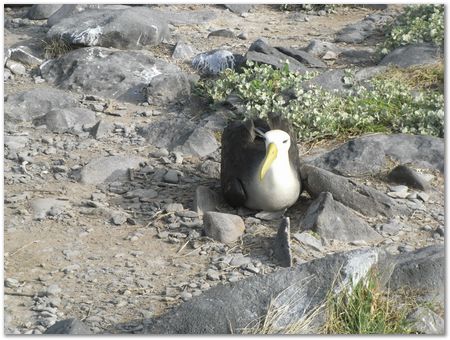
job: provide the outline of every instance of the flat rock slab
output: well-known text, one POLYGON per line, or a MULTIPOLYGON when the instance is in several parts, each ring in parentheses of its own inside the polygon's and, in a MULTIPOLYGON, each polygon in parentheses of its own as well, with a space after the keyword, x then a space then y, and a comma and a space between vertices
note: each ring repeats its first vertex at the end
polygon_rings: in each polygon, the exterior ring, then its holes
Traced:
POLYGON ((356 282, 367 273, 378 260, 377 251, 372 249, 363 249, 345 253, 335 254, 289 268, 282 269, 267 275, 259 275, 234 283, 217 286, 192 299, 160 317, 150 320, 144 332, 150 334, 224 334, 237 333, 266 314, 268 306, 272 302, 274 309, 289 304, 287 311, 280 315, 274 326, 282 328, 305 315, 324 301, 330 289, 340 287, 333 287, 333 281, 340 270, 343 286, 351 281, 356 282))
POLYGON ((119 156, 111 156, 103 157, 91 160, 88 164, 83 167, 80 173, 80 181, 84 184, 100 184, 106 182, 116 181, 125 177, 126 177, 130 168, 137 168, 141 162, 145 162, 145 159, 140 157, 117 155, 119 156))
POLYGON ((377 190, 364 185, 360 185, 346 178, 322 169, 308 165, 304 165, 301 169, 302 178, 308 192, 313 198, 317 198, 322 192, 330 192, 335 200, 367 216, 376 216, 380 214, 389 217, 393 217, 399 215, 409 215, 410 211, 406 206, 400 204, 385 194, 377 190))
POLYGON ((341 203, 334 200, 332 194, 328 192, 322 192, 311 204, 306 212, 305 217, 300 221, 300 230, 313 230, 325 239, 329 240, 334 239, 348 242, 353 241, 362 240, 370 242, 375 241, 380 241, 384 238, 371 228, 363 219, 358 216, 350 209, 341 203))
POLYGON ((82 131, 82 126, 91 127, 95 124, 96 120, 96 115, 93 111, 83 108, 74 108, 70 109, 61 109, 53 110, 47 113, 43 118, 39 118, 34 121, 34 125, 45 125, 50 131, 57 132, 64 132, 73 129, 78 131, 82 131))
POLYGON ((423 44, 418 44, 402 46, 395 49, 385 56, 378 65, 393 65, 405 68, 410 66, 423 65, 437 63, 440 59, 442 57, 441 53, 440 48, 435 45, 427 43, 421 43, 423 44))
POLYGON ((148 7, 140 6, 117 10, 101 9, 91 9, 80 12, 64 19, 53 25, 47 34, 47 38, 61 38, 73 45, 96 46, 111 47, 123 49, 138 49, 148 45, 153 46, 159 44, 162 40, 168 36, 168 26, 166 20, 160 15, 148 7))
POLYGON ((48 82, 61 88, 74 90, 87 94, 93 94, 104 97, 112 98, 128 102, 143 102, 148 99, 144 92, 145 88, 151 83, 152 79, 159 75, 182 73, 178 67, 156 58, 149 51, 125 51, 100 47, 88 47, 74 50, 57 59, 53 59, 41 65, 41 74, 48 82))
POLYGON ((56 109, 62 109, 80 106, 77 97, 69 92, 64 91, 48 87, 41 87, 13 94, 7 96, 4 106, 5 119, 15 122, 31 121, 36 118, 44 116, 49 112, 56 109))
POLYGON ((362 176, 378 174, 387 164, 386 160, 386 156, 391 158, 403 164, 412 164, 423 167, 435 169, 444 172, 444 141, 442 138, 420 135, 394 134, 390 135, 378 134, 377 135, 365 136, 349 141, 337 148, 328 152, 313 158, 307 158, 303 159, 304 162, 341 175, 348 176, 362 176))

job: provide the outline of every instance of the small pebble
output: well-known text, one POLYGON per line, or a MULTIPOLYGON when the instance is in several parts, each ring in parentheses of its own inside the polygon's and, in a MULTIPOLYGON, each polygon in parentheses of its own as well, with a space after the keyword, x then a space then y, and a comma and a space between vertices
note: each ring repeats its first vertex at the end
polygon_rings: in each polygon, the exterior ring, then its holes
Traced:
POLYGON ((192 294, 188 292, 185 291, 180 294, 181 299, 183 299, 185 301, 190 300, 192 298, 192 294))
POLYGON ((20 284, 18 280, 14 278, 6 278, 4 282, 4 286, 8 288, 16 288, 20 286, 20 284))

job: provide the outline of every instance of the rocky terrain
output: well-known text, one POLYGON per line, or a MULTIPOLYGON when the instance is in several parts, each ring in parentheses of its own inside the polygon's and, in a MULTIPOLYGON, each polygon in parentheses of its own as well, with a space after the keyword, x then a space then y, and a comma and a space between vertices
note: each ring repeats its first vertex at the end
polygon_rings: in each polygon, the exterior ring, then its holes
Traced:
MULTIPOLYGON (((323 72, 311 81, 328 89, 345 90, 343 67, 356 67, 358 80, 366 80, 392 64, 402 67, 436 61, 438 51, 427 43, 398 49, 379 61, 374 46, 383 38, 380 27, 398 14, 402 6, 340 7, 333 11, 304 12, 282 11, 271 5, 172 5, 136 6, 114 5, 38 5, 5 7, 4 130, 4 312, 6 334, 84 333, 234 333, 264 315, 269 299, 295 284, 303 296, 291 310, 305 313, 319 303, 330 288, 337 270, 342 267, 343 280, 359 278, 374 266, 393 269, 385 280, 393 287, 421 288, 425 301, 431 301, 439 308, 425 310, 428 321, 417 327, 421 333, 443 333, 444 255, 444 141, 439 137, 371 134, 348 141, 334 141, 300 146, 305 189, 297 203, 284 214, 290 218, 290 232, 283 237, 280 227, 284 216, 228 207, 220 198, 220 133, 232 115, 229 105, 212 109, 195 93, 194 86, 201 76, 211 76, 228 66, 237 67, 246 59, 277 66, 287 58, 291 69, 302 72, 311 68, 323 72), (57 44, 62 36, 67 44, 57 44)), ((292 319, 291 313, 280 322, 280 328, 292 319)))

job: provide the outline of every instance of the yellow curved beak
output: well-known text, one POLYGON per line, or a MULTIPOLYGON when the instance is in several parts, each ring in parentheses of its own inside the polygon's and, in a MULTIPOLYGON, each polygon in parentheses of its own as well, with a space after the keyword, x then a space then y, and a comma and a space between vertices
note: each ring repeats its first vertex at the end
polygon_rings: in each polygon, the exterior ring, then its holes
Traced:
POLYGON ((266 155, 262 163, 262 166, 260 171, 259 176, 260 181, 262 181, 265 175, 269 169, 272 163, 275 159, 277 156, 278 151, 276 146, 274 143, 270 143, 267 148, 266 155))

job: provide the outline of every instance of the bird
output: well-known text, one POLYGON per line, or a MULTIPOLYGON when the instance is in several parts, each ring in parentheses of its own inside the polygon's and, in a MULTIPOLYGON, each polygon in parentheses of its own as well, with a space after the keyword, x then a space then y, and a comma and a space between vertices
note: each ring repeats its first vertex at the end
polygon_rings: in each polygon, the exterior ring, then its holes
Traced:
POLYGON ((247 119, 243 121, 231 121, 225 128, 222 134, 221 167, 220 177, 222 192, 226 202, 233 207, 245 207, 251 209, 271 212, 285 210, 296 202, 302 190, 299 154, 295 136, 291 125, 287 119, 278 114, 270 113, 267 121, 259 118, 255 119, 247 119))

